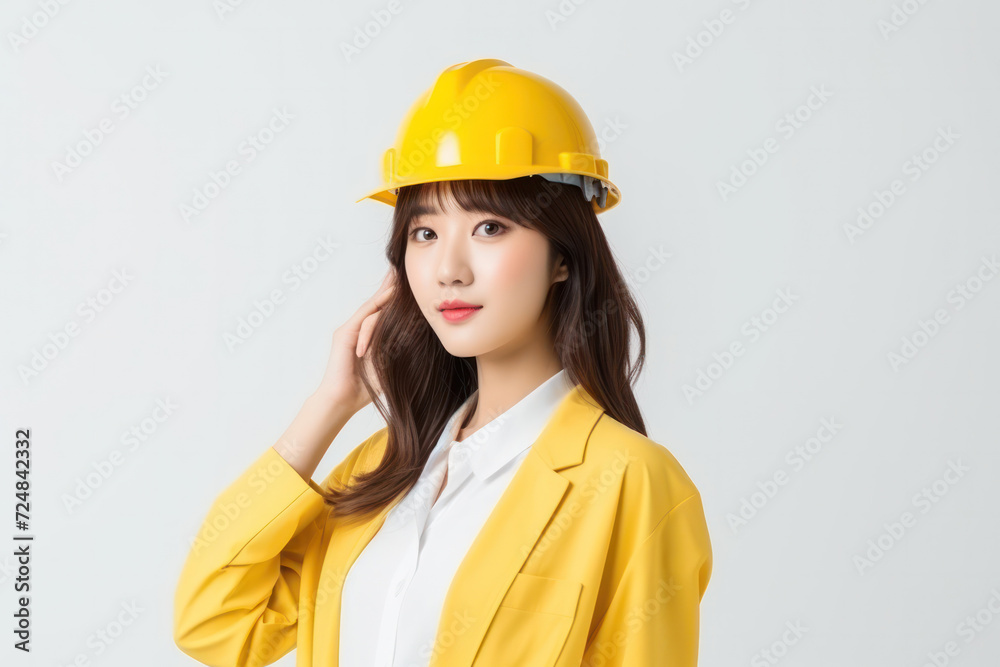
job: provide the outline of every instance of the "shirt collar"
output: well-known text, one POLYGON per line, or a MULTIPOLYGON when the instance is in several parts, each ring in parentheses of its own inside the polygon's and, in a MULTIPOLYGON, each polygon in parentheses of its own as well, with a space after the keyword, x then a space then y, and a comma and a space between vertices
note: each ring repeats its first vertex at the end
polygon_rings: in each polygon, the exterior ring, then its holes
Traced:
POLYGON ((480 480, 486 480, 521 453, 533 445, 550 419, 555 410, 576 385, 570 381, 566 369, 561 369, 513 406, 461 442, 454 440, 460 425, 460 419, 478 395, 473 394, 452 414, 436 446, 436 451, 450 445, 452 450, 470 458, 472 473, 480 480))

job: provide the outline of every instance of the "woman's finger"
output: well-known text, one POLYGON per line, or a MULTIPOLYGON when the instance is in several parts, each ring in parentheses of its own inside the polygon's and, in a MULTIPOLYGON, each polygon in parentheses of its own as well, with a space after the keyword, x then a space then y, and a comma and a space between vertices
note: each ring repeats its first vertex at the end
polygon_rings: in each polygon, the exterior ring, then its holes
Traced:
POLYGON ((394 290, 395 285, 393 284, 377 293, 371 297, 365 302, 361 306, 350 319, 349 322, 353 328, 359 328, 365 319, 376 312, 388 301, 394 290))
POLYGON ((371 357, 366 357, 363 362, 363 372, 368 380, 373 386, 373 388, 377 394, 382 394, 381 387, 377 375, 375 372, 373 362, 371 357))
POLYGON ((377 321, 380 313, 376 312, 368 317, 362 322, 359 333, 356 351, 357 356, 361 357, 366 354, 375 324, 377 321))

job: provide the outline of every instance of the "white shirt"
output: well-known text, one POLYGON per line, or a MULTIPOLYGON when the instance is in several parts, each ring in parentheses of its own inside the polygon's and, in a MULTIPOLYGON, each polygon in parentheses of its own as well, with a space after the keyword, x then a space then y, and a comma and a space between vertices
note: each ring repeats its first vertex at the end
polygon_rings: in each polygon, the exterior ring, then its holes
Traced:
POLYGON ((574 387, 564 368, 502 414, 459 443, 455 441, 462 419, 476 397, 474 392, 450 417, 416 484, 387 515, 384 524, 354 562, 345 580, 342 599, 339 657, 340 667, 428 667, 445 597, 459 565, 518 468, 560 403, 574 387), (446 472, 447 484, 435 502, 446 472))

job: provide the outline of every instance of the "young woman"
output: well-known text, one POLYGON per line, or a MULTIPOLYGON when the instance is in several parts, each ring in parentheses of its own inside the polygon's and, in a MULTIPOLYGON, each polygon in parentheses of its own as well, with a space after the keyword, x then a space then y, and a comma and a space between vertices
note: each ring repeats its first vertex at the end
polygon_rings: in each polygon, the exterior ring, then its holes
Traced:
POLYGON ((174 639, 184 652, 207 665, 266 665, 295 648, 298 667, 442 667, 695 666, 698 653, 700 603, 712 571, 711 547, 699 491, 669 450, 649 439, 631 387, 644 363, 645 329, 596 216, 621 199, 596 151, 593 128, 568 93, 546 79, 496 60, 479 60, 448 68, 412 109, 385 161, 383 188, 368 196, 395 206, 387 253, 390 268, 381 286, 335 334, 326 374, 282 437, 216 499, 181 572, 175 598, 174 639), (360 444, 318 486, 311 474, 350 416, 373 402, 387 425, 360 444), (640 345, 634 365, 630 356, 632 328, 640 345), (458 124, 446 119, 448 109, 465 109, 458 124))

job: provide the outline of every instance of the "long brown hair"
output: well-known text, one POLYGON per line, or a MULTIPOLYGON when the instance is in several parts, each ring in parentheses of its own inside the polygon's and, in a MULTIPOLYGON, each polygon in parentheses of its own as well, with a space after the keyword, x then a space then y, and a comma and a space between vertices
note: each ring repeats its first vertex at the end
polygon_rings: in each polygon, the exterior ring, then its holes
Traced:
POLYGON ((394 210, 391 234, 386 249, 387 260, 396 270, 399 285, 383 308, 372 334, 370 348, 374 373, 384 393, 384 403, 362 372, 361 378, 375 399, 373 403, 388 425, 386 447, 382 461, 374 470, 353 476, 347 489, 327 488, 325 498, 335 516, 366 515, 379 510, 415 484, 448 419, 478 387, 475 359, 455 357, 446 351, 422 313, 409 288, 404 262, 409 224, 417 205, 428 205, 434 195, 442 211, 448 190, 461 210, 502 216, 548 237, 552 256, 560 252, 569 268, 569 277, 551 286, 545 306, 558 357, 572 382, 582 385, 614 419, 646 436, 646 430, 632 387, 645 361, 645 332, 641 315, 615 260, 592 204, 583 198, 579 187, 528 176, 509 180, 465 180, 437 182, 400 188, 394 210), (630 359, 630 326, 636 330, 639 349, 634 365, 630 359))

